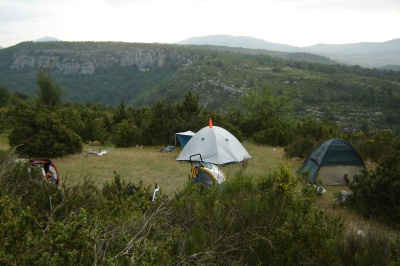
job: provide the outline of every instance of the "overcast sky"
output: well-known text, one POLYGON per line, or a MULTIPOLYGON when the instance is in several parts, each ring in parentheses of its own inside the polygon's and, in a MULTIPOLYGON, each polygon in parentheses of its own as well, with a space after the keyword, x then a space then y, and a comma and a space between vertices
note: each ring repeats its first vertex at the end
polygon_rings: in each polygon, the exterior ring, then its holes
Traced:
POLYGON ((64 41, 109 41, 174 43, 191 37, 221 34, 237 36, 251 36, 272 42, 298 46, 306 46, 320 43, 337 44, 363 42, 382 42, 400 38, 400 0, 0 0, 0 46, 8 47, 24 41, 36 40, 48 36, 54 37, 64 41))

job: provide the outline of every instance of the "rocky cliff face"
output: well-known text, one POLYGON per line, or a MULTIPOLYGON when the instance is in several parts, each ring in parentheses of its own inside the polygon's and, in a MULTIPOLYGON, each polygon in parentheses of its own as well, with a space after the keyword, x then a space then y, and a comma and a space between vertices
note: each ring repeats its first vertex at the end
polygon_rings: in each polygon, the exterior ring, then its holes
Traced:
POLYGON ((131 48, 131 49, 108 51, 94 50, 74 51, 58 49, 44 49, 25 51, 20 51, 14 54, 10 68, 13 70, 24 70, 29 69, 33 70, 43 67, 50 68, 55 71, 65 74, 93 74, 98 67, 108 65, 118 65, 122 67, 129 67, 137 69, 141 71, 147 71, 153 68, 163 68, 167 62, 176 63, 183 66, 186 66, 198 60, 199 55, 177 53, 172 50, 137 48, 131 48))

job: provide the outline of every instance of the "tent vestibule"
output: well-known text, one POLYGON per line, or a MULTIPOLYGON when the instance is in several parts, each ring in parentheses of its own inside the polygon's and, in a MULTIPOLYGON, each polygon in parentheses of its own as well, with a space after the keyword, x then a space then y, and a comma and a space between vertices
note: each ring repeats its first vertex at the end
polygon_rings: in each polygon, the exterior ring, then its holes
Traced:
POLYGON ((177 138, 182 148, 184 148, 184 147, 187 143, 195 134, 194 132, 190 131, 185 131, 187 132, 183 132, 177 133, 175 135, 175 148, 177 145, 177 140, 176 142, 177 138))

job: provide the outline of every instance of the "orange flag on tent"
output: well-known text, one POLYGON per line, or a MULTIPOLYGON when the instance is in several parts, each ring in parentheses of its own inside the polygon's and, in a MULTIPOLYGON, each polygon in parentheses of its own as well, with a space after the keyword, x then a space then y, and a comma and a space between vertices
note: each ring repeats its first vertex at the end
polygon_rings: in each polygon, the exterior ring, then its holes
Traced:
POLYGON ((212 128, 212 119, 210 117, 209 123, 209 127, 212 128))

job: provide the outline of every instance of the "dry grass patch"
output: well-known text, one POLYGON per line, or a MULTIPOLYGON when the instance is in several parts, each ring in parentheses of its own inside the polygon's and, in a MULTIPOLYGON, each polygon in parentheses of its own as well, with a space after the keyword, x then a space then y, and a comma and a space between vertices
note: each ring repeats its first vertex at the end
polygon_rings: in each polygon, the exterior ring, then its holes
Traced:
POLYGON ((347 234, 352 235, 356 235, 359 230, 363 231, 365 233, 384 234, 388 236, 394 236, 400 232, 391 228, 383 225, 373 219, 367 219, 358 213, 354 210, 339 206, 335 199, 335 195, 343 190, 348 192, 352 191, 346 186, 324 186, 326 193, 319 198, 316 203, 316 207, 323 211, 326 215, 339 215, 345 220, 346 230, 347 234))
MULTIPOLYGON (((111 182, 114 178, 114 171, 119 174, 123 180, 137 184, 141 181, 147 186, 152 186, 157 182, 164 194, 171 195, 176 191, 182 188, 188 180, 191 169, 190 163, 178 162, 176 160, 181 150, 180 148, 174 151, 165 153, 158 151, 166 147, 147 147, 139 148, 135 147, 129 148, 117 148, 101 146, 95 146, 86 144, 82 153, 60 158, 50 158, 56 165, 60 175, 61 180, 66 180, 67 185, 81 183, 85 177, 90 177, 96 184, 100 186, 107 182, 111 182), (102 156, 96 156, 92 154, 86 154, 90 148, 97 152, 100 147, 108 153, 102 156)), ((246 168, 242 170, 242 163, 223 166, 222 169, 226 174, 228 178, 234 175, 240 171, 255 178, 268 174, 279 168, 280 164, 291 165, 292 173, 295 173, 302 161, 295 161, 285 158, 283 148, 276 148, 265 146, 261 146, 248 142, 242 144, 253 158, 248 160, 246 168)), ((7 134, 0 134, 0 150, 9 150, 7 134)))
MULTIPOLYGON (((152 186, 157 182, 164 194, 171 195, 176 191, 182 188, 188 180, 191 168, 190 163, 178 162, 176 160, 180 152, 180 149, 170 152, 158 152, 163 147, 123 148, 112 148, 102 147, 108 152, 104 156, 86 155, 86 151, 90 149, 98 150, 98 147, 85 146, 85 152, 71 156, 53 159, 61 176, 61 180, 67 178, 67 183, 75 183, 80 182, 87 176, 92 178, 96 184, 101 185, 114 179, 114 171, 121 175, 121 178, 129 182, 137 183, 143 180, 144 186, 152 186)), ((252 157, 249 161, 244 173, 252 176, 256 178, 269 173, 278 168, 280 164, 288 164, 292 162, 284 157, 284 152, 282 148, 274 148, 263 146, 258 146, 245 141, 244 146, 252 157)), ((242 169, 242 163, 222 167, 223 171, 227 174, 228 178, 242 169)), ((295 172, 298 166, 293 164, 293 171, 295 172)))

